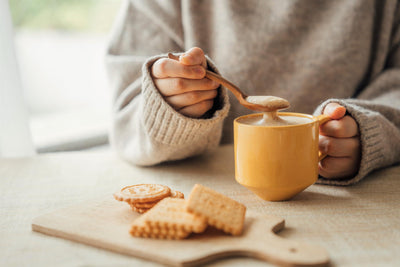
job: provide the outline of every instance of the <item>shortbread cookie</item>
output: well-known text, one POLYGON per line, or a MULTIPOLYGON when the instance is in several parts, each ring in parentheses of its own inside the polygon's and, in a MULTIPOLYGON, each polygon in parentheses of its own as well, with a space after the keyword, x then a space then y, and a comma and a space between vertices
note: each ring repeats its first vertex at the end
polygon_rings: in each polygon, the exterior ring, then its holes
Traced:
POLYGON ((211 189, 198 184, 196 184, 193 188, 188 198, 186 207, 188 211, 200 216, 206 217, 208 224, 233 235, 240 235, 242 232, 244 223, 246 208, 244 205, 230 198, 211 189))
POLYGON ((149 209, 155 206, 159 201, 154 201, 154 202, 138 203, 133 203, 132 205, 138 208, 147 209, 149 209))
POLYGON ((134 211, 142 214, 148 211, 150 209, 148 208, 142 208, 138 207, 133 204, 130 204, 131 209, 134 211))
POLYGON ((185 200, 177 198, 165 198, 146 213, 135 220, 131 226, 130 233, 136 237, 144 237, 164 239, 182 239, 187 237, 192 232, 200 233, 206 229, 207 225, 205 219, 199 216, 187 212, 185 208, 185 200))
POLYGON ((186 210, 186 203, 184 199, 176 198, 166 198, 162 200, 150 210, 147 212, 145 220, 147 224, 154 228, 167 229, 174 229, 178 231, 185 231, 199 233, 203 232, 207 226, 205 218, 188 212, 186 210))
POLYGON ((134 220, 133 224, 131 226, 130 232, 132 235, 139 236, 144 235, 146 232, 148 235, 151 231, 151 230, 150 226, 145 223, 145 216, 147 215, 141 215, 141 216, 134 220))
MULTIPOLYGON (((149 202, 143 202, 145 203, 138 202, 132 203, 131 206, 133 206, 138 209, 149 209, 155 206, 161 199, 160 200, 149 202)), ((178 191, 171 190, 171 193, 169 197, 176 198, 184 198, 184 194, 182 192, 178 191)))
POLYGON ((168 186, 157 184, 139 184, 135 185, 127 186, 114 194, 114 198, 120 201, 124 201, 130 204, 135 203, 142 203, 156 201, 164 198, 171 195, 171 190, 168 186))
POLYGON ((169 197, 175 198, 179 198, 184 199, 184 194, 182 192, 174 190, 171 190, 171 196, 169 197))
POLYGON ((174 229, 162 229, 151 227, 150 225, 146 224, 146 214, 145 214, 136 219, 131 226, 130 233, 132 236, 139 237, 151 238, 164 239, 182 239, 186 237, 190 234, 190 232, 182 231, 178 231, 174 229))

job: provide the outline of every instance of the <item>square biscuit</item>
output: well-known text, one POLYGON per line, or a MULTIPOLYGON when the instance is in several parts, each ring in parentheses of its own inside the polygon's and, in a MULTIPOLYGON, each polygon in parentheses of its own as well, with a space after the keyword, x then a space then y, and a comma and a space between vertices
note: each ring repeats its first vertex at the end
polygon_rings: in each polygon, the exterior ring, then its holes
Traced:
POLYGON ((242 232, 244 223, 246 208, 244 205, 228 197, 202 185, 196 184, 193 188, 188 198, 186 209, 190 212, 206 218, 208 224, 227 233, 234 235, 240 235, 242 232))
POLYGON ((145 222, 145 215, 143 215, 134 220, 134 221, 131 226, 130 231, 131 234, 135 236, 139 236, 145 233, 149 234, 152 230, 145 222))
POLYGON ((188 212, 186 210, 186 202, 184 199, 176 198, 165 198, 158 203, 146 213, 135 220, 131 226, 130 231, 130 235, 137 237, 145 237, 163 239, 182 239, 187 237, 192 232, 201 233, 206 229, 207 225, 205 218, 188 212))
POLYGON ((131 226, 130 231, 129 231, 132 236, 137 237, 153 238, 160 239, 182 239, 187 237, 190 233, 190 232, 182 230, 171 229, 167 228, 161 228, 153 227, 150 225, 146 223, 146 217, 147 215, 145 214, 136 219, 131 226))
POLYGON ((146 213, 145 222, 153 228, 164 228, 172 230, 173 229, 178 232, 182 231, 186 232, 190 232, 201 233, 206 229, 207 225, 205 218, 188 212, 186 209, 186 200, 179 198, 170 198, 170 197, 162 200, 146 213))

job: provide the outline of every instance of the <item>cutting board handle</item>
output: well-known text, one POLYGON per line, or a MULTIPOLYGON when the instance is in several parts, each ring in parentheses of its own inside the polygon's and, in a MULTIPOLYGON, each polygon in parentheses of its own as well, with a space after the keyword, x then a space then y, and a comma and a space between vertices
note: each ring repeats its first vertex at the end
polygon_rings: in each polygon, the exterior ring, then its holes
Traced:
POLYGON ((194 266, 222 258, 236 256, 244 256, 254 258, 281 266, 327 266, 329 262, 329 256, 326 250, 319 246, 287 239, 280 237, 275 233, 284 228, 285 223, 284 219, 272 216, 264 217, 256 218, 248 217, 247 222, 247 231, 243 234, 243 238, 238 242, 233 238, 229 245, 218 244, 218 249, 214 249, 212 253, 208 252, 208 254, 198 255, 190 260, 183 262, 182 266, 194 266))
POLYGON ((299 242, 282 238, 272 233, 269 236, 268 241, 264 244, 260 241, 247 247, 247 251, 243 250, 243 255, 252 257, 278 265, 289 266, 326 266, 329 262, 329 257, 325 249, 321 247, 306 243, 299 242))

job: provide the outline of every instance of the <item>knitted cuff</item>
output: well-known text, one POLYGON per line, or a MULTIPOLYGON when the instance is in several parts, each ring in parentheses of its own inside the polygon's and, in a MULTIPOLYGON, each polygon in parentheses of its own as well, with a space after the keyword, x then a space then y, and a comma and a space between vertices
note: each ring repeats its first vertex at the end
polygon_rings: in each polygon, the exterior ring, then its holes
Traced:
POLYGON ((345 179, 328 179, 321 176, 316 183, 334 185, 350 185, 356 183, 366 176, 370 172, 382 165, 384 157, 382 152, 383 148, 382 142, 383 138, 383 134, 380 130, 380 126, 378 118, 379 113, 366 109, 355 104, 351 101, 336 99, 329 99, 323 103, 315 110, 314 115, 318 115, 322 113, 326 105, 333 102, 337 103, 345 107, 348 113, 355 119, 359 126, 361 146, 361 160, 358 173, 353 177, 345 179))
MULTIPOLYGON (((154 83, 150 73, 150 69, 153 63, 158 59, 167 56, 165 55, 149 58, 144 64, 142 68, 142 96, 143 124, 150 137, 161 143, 171 145, 178 145, 191 142, 208 133, 211 129, 215 129, 217 124, 220 124, 227 115, 229 108, 229 100, 225 89, 221 91, 220 95, 221 109, 215 111, 212 117, 208 119, 196 119, 187 117, 174 110, 163 98, 154 83)), ((215 68, 213 62, 208 62, 210 68, 215 68)))

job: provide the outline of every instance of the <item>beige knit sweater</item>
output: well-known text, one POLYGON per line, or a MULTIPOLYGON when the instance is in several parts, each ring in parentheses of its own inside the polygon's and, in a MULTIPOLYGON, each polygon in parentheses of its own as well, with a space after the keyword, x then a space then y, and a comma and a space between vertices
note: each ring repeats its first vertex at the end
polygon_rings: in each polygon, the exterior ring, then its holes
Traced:
POLYGON ((216 110, 210 119, 192 119, 179 114, 165 102, 155 86, 149 72, 154 61, 171 51, 182 52, 194 46, 202 48, 208 56, 209 68, 219 72, 251 95, 275 95, 288 99, 292 105, 290 111, 319 114, 328 102, 334 101, 343 105, 359 124, 362 149, 362 158, 358 175, 344 180, 331 180, 320 178, 319 183, 342 185, 354 184, 375 169, 391 165, 400 161, 400 3, 394 0, 329 0, 313 1, 291 0, 183 0, 179 1, 153 0, 133 0, 125 2, 113 30, 107 56, 107 65, 114 97, 114 111, 111 139, 113 145, 123 158, 137 165, 153 165, 161 162, 186 158, 217 147, 221 143, 232 143, 232 122, 234 118, 252 112, 240 106, 233 96, 229 100, 225 89, 221 88, 216 110))

